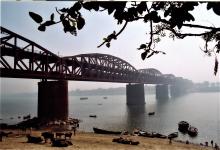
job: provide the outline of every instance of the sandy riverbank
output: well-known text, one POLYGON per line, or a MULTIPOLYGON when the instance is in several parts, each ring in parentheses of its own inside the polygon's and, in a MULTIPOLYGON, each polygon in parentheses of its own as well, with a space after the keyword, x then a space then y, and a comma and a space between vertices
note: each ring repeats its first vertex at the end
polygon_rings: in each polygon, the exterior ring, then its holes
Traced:
MULTIPOLYGON (((208 150, 213 148, 207 147, 203 147, 198 145, 192 144, 186 144, 178 142, 172 142, 172 144, 169 144, 169 140, 167 139, 150 138, 134 136, 130 137, 132 138, 139 141, 141 143, 137 146, 133 145, 121 144, 112 142, 112 139, 117 137, 119 136, 111 135, 104 135, 85 132, 79 131, 81 132, 77 132, 76 136, 72 136, 71 140, 73 144, 74 145, 63 148, 52 147, 49 143, 49 142, 45 144, 37 144, 27 143, 27 139, 25 135, 24 134, 18 135, 18 131, 13 131, 14 134, 13 134, 6 138, 3 138, 3 140, 0 144, 0 149, 10 149, 31 150, 40 150, 61 149, 81 149, 79 150, 88 149, 94 149, 103 150, 107 149, 116 150, 143 150, 196 150, 202 150, 200 149, 208 150)), ((42 133, 39 131, 32 131, 33 136, 34 135, 39 135, 42 133)))

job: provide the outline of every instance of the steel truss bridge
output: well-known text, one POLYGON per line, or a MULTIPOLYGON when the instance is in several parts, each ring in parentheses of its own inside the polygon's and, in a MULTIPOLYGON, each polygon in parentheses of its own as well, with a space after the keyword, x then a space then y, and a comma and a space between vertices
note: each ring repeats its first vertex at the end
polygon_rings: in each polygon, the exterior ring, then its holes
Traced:
POLYGON ((0 65, 0 77, 19 78, 44 79, 67 80, 92 81, 110 82, 129 83, 159 84, 163 84, 186 83, 191 83, 191 81, 180 77, 176 77, 173 75, 165 75, 161 73, 157 70, 152 68, 148 69, 144 69, 138 70, 133 66, 124 60, 117 57, 106 54, 93 53, 89 54, 83 54, 72 56, 64 57, 60 57, 34 42, 5 28, 1 27, 1 40, 0 65))

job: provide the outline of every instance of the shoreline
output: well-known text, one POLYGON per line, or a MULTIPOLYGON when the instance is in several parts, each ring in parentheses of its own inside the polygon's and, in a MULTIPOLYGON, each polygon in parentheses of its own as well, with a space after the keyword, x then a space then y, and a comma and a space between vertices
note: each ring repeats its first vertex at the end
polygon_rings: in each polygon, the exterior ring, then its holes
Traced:
MULTIPOLYGON (((173 140, 171 144, 170 144, 168 139, 151 138, 136 136, 129 136, 129 138, 131 138, 135 140, 140 142, 140 144, 136 145, 131 145, 112 142, 113 137, 114 138, 118 138, 120 136, 114 135, 107 135, 92 133, 94 132, 77 131, 76 136, 72 136, 70 140, 71 141, 73 145, 63 148, 64 149, 116 149, 114 150, 122 149, 126 150, 133 149, 141 149, 170 150, 199 150, 203 149, 208 150, 214 149, 211 147, 201 146, 197 144, 191 144, 193 143, 187 144, 183 143, 173 140)), ((41 149, 46 150, 55 149, 58 147, 52 147, 50 143, 49 142, 44 144, 44 142, 39 144, 27 143, 27 141, 26 134, 29 134, 30 132, 23 132, 19 130, 3 130, 8 132, 10 131, 14 133, 12 134, 11 134, 7 137, 3 137, 3 141, 1 142, 0 143, 0 149, 37 149, 35 150, 41 149)), ((44 130, 33 130, 30 135, 39 136, 40 136, 42 132, 46 131, 44 130)))

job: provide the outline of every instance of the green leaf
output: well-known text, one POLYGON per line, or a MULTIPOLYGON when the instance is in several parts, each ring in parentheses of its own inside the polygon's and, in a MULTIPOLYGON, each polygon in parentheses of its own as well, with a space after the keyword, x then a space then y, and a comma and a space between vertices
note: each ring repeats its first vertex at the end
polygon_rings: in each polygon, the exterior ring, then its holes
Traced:
POLYGON ((138 4, 137 8, 137 12, 140 14, 142 14, 145 10, 146 12, 147 7, 146 2, 140 2, 142 3, 138 4))
POLYGON ((110 43, 108 43, 110 42, 106 43, 106 47, 110 48, 108 47, 110 47, 110 43))
POLYGON ((177 22, 177 25, 178 29, 181 29, 183 24, 183 22, 177 22))
POLYGON ((144 18, 144 22, 148 22, 148 21, 150 18, 150 13, 149 13, 145 15, 144 18))
POLYGON ((139 48, 138 49, 138 50, 145 49, 146 48, 146 44, 141 44, 139 48))
POLYGON ((165 10, 164 15, 164 17, 166 17, 170 14, 171 10, 170 8, 167 10, 165 10))
POLYGON ((73 8, 75 11, 79 11, 81 8, 82 7, 80 2, 76 2, 73 7, 73 8))
POLYGON ((61 8, 63 9, 58 10, 64 13, 68 11, 70 9, 66 8, 61 8))
POLYGON ((40 25, 38 28, 39 31, 43 31, 43 33, 46 29, 46 26, 44 25, 40 25))
POLYGON ((77 22, 77 26, 78 30, 81 30, 85 24, 85 22, 84 18, 83 18, 80 16, 79 15, 77 22))
POLYGON ((189 13, 186 13, 185 16, 185 20, 188 21, 192 21, 190 20, 195 21, 194 17, 192 17, 194 16, 189 13))
POLYGON ((89 1, 91 2, 87 2, 83 3, 83 8, 89 10, 89 11, 93 9, 96 11, 100 10, 99 9, 99 3, 98 3, 94 1, 89 1))
POLYGON ((65 17, 64 14, 62 14, 61 13, 60 18, 61 22, 65 17))
POLYGON ((148 53, 146 52, 148 51, 146 51, 142 53, 141 56, 142 60, 146 60, 145 59, 148 53))
POLYGON ((214 5, 213 10, 215 14, 220 16, 220 3, 216 3, 216 5, 214 5))
POLYGON ((52 13, 50 17, 51 21, 54 21, 54 13, 52 13))
POLYGON ((30 17, 37 23, 41 23, 43 20, 41 16, 33 12, 29 12, 30 17))
POLYGON ((108 8, 108 13, 109 15, 116 9, 113 8, 108 8))
POLYGON ((213 6, 213 2, 208 2, 207 6, 207 10, 211 9, 213 6))

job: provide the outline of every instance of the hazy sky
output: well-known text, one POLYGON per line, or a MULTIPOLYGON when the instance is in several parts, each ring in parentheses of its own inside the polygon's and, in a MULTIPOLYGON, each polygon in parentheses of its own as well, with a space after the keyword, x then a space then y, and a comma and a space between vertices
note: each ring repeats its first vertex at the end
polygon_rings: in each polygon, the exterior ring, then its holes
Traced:
MULTIPOLYGON (((148 68, 155 68, 166 74, 171 74, 193 80, 195 82, 201 82, 206 81, 215 82, 219 81, 219 72, 217 76, 213 76, 214 57, 208 57, 200 50, 204 45, 204 41, 200 38, 193 37, 182 40, 163 39, 162 42, 157 45, 156 49, 165 51, 167 55, 158 54, 158 55, 144 61, 140 58, 141 51, 137 51, 137 47, 141 44, 146 42, 148 30, 149 26, 141 21, 129 24, 124 33, 119 36, 117 41, 113 41, 110 48, 106 48, 105 46, 98 48, 97 47, 102 41, 102 39, 114 31, 114 30, 119 31, 122 26, 117 26, 117 23, 112 16, 108 16, 107 13, 97 13, 83 12, 83 17, 85 17, 86 23, 85 27, 78 34, 78 36, 74 36, 70 34, 65 34, 61 25, 57 25, 49 27, 46 32, 39 32, 37 29, 37 24, 29 17, 28 12, 31 11, 38 13, 43 16, 45 20, 49 18, 51 13, 55 12, 55 7, 62 8, 71 6, 73 2, 1 2, 1 26, 13 31, 35 42, 56 54, 60 54, 62 56, 70 56, 85 53, 103 53, 113 55, 121 58, 127 61, 137 69, 148 68)), ((37 92, 37 83, 40 80, 22 79, 11 79, 1 78, 1 90, 2 94, 8 93, 29 92, 37 92)), ((219 27, 220 25, 219 18, 211 11, 206 11, 205 5, 195 10, 195 15, 198 23, 202 23, 210 26, 214 25, 219 27)), ((69 90, 80 89, 84 89, 101 88, 125 86, 125 84, 113 83, 82 82, 74 81, 69 81, 69 90)), ((55 14, 55 19, 59 19, 59 16, 55 14)))

